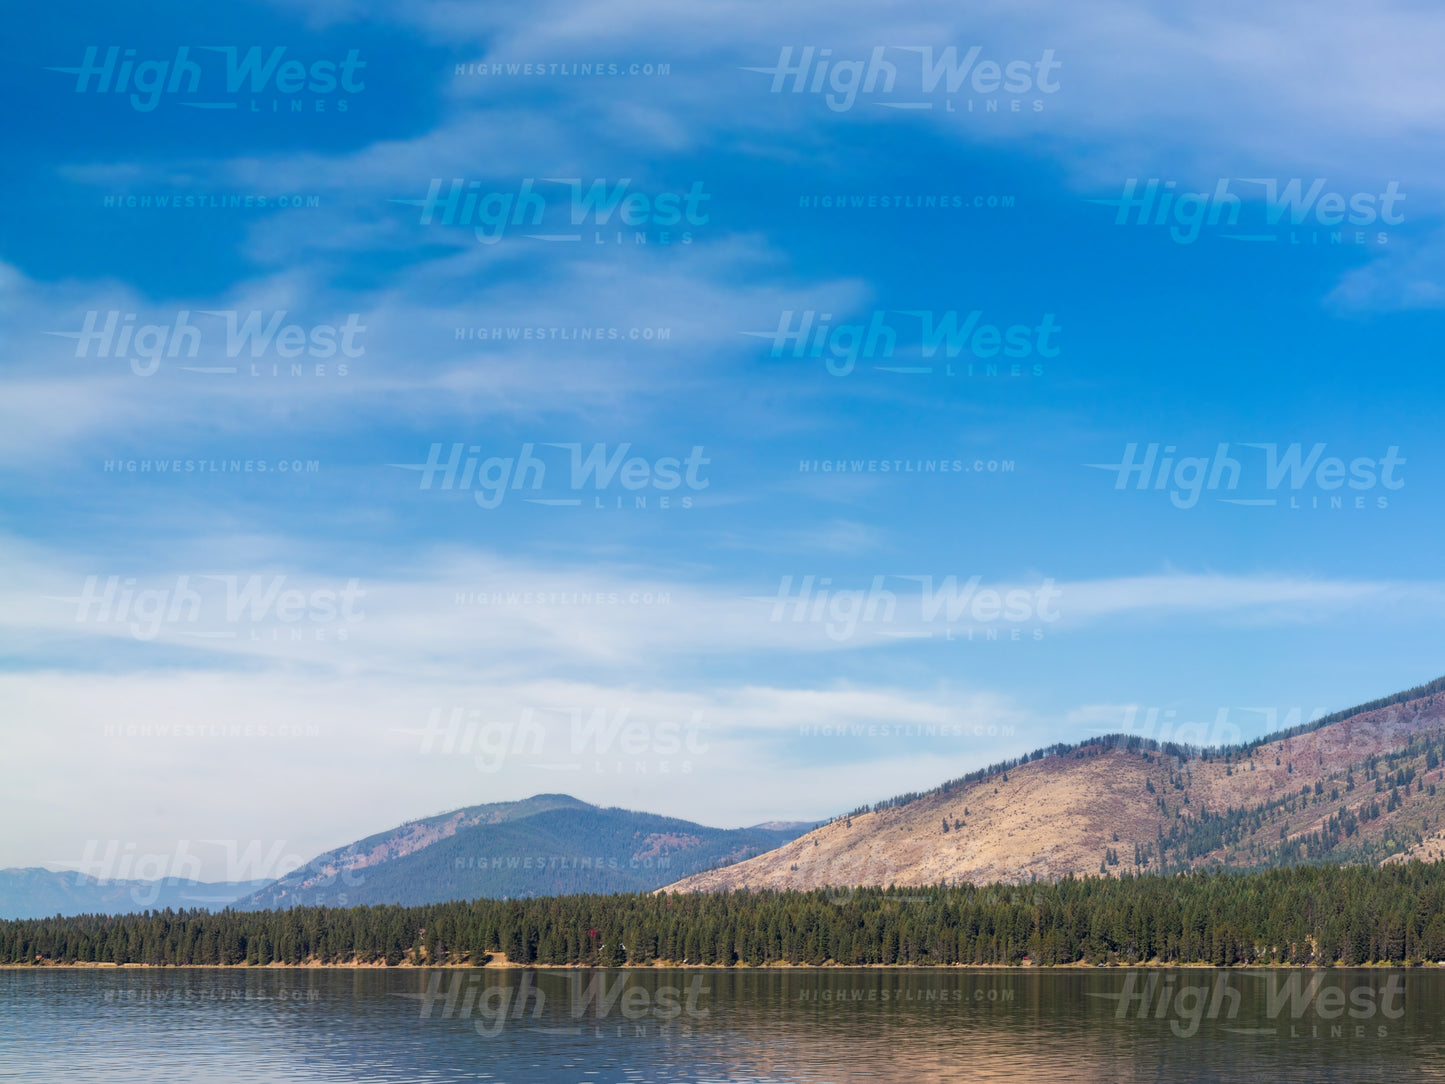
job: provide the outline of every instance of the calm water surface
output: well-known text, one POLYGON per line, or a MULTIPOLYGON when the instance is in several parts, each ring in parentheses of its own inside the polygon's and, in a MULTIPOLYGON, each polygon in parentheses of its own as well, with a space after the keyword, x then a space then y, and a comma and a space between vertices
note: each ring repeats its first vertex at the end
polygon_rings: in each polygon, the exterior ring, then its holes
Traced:
POLYGON ((1026 972, 955 971, 587 972, 76 970, 0 970, 0 1081, 411 1082, 498 1081, 652 1082, 673 1081, 1393 1081, 1445 1079, 1445 970, 1260 972, 1198 970, 1026 972))

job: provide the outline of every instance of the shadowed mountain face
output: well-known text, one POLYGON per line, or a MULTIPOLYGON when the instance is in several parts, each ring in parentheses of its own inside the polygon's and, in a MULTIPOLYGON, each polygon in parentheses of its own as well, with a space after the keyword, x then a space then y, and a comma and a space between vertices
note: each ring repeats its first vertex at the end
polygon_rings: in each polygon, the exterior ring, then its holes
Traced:
POLYGON ((95 913, 116 914, 135 913, 148 910, 198 908, 219 910, 252 893, 268 883, 264 880, 210 883, 176 878, 157 880, 97 879, 73 872, 56 872, 39 868, 10 868, 0 870, 0 919, 19 919, 95 913))
POLYGON ((765 852, 809 829, 810 823, 775 823, 764 827, 730 830, 711 828, 681 820, 614 808, 602 809, 564 795, 539 795, 523 801, 470 807, 396 828, 323 855, 239 902, 239 908, 280 908, 303 905, 419 904, 459 899, 651 890, 687 875, 765 852))
POLYGON ((671 890, 708 891, 745 888, 800 889, 869 885, 1048 881, 1064 876, 1170 871, 1213 866, 1247 869, 1299 863, 1369 863, 1445 857, 1445 687, 1445 680, 1244 746, 1198 752, 1118 735, 1032 754, 1020 761, 834 820, 763 856, 677 880, 671 890))

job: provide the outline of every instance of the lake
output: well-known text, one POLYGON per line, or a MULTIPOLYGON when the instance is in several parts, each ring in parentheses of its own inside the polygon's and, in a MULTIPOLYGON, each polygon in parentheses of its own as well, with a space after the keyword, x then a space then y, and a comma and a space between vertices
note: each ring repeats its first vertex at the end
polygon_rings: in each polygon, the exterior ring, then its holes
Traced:
POLYGON ((1445 1077, 1445 969, 1257 971, 1194 969, 992 970, 579 971, 390 969, 238 970, 0 969, 0 1081, 454 1082, 461 1081, 1235 1081, 1399 1081, 1445 1077))

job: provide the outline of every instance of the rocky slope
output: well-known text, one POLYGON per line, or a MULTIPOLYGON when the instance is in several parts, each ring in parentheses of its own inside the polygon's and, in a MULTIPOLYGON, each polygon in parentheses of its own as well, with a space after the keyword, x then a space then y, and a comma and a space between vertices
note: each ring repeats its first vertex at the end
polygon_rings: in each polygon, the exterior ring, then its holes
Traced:
POLYGON ((1372 862, 1445 856, 1445 684, 1445 680, 1246 746, 1199 752, 1117 736, 1031 754, 1023 761, 833 821, 764 855, 681 879, 669 890, 704 891, 744 888, 797 888, 1043 881, 1069 874, 1114 874, 1202 867, 1256 868, 1303 861, 1372 862))

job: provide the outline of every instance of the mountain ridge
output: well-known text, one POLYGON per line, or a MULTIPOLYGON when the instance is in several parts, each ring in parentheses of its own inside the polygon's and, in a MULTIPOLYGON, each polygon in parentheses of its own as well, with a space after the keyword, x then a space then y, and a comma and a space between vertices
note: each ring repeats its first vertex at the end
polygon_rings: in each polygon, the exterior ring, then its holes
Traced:
POLYGON ((1169 872, 1206 867, 1247 870, 1300 862, 1372 862, 1444 856, 1445 774, 1445 678, 1248 742, 1200 749, 1123 734, 1045 748, 941 784, 931 790, 900 795, 837 817, 769 854, 678 880, 668 891, 712 891, 745 888, 849 889, 867 885, 1046 881, 1070 874, 1169 872))
POLYGON ((613 807, 599 807, 564 794, 541 794, 517 801, 472 806, 406 823, 327 852, 236 903, 238 909, 282 908, 302 905, 378 903, 417 904, 482 897, 507 898, 575 892, 646 891, 686 874, 764 852, 814 826, 817 822, 774 822, 743 829, 719 829, 676 818, 613 807))
POLYGON ((346 905, 372 903, 422 904, 483 897, 525 897, 556 892, 647 891, 685 874, 762 853, 815 826, 817 822, 771 822, 740 829, 717 829, 676 818, 613 807, 599 807, 564 794, 544 793, 516 801, 480 804, 419 818, 330 850, 278 878, 237 882, 203 882, 170 878, 160 881, 98 879, 73 872, 14 868, 0 869, 0 918, 22 919, 93 913, 120 914, 153 910, 198 908, 252 910, 323 904, 346 905))
POLYGON ((100 879, 71 870, 54 871, 40 867, 8 867, 0 870, 0 919, 46 918, 63 914, 77 915, 91 913, 120 914, 138 913, 148 910, 226 907, 250 895, 269 882, 264 879, 211 882, 172 877, 153 880, 139 879, 100 879))

